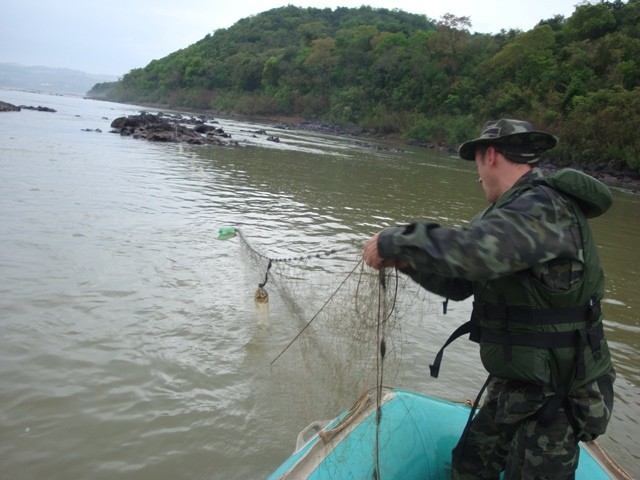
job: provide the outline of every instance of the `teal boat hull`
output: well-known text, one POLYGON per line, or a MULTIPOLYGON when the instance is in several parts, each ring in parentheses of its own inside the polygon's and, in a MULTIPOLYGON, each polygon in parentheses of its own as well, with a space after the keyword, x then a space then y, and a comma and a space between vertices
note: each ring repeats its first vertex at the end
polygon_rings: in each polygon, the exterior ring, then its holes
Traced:
MULTIPOLYGON (((274 471, 268 480, 287 479, 358 479, 405 480, 420 479, 445 480, 450 478, 450 463, 451 451, 456 444, 468 418, 470 407, 405 390, 387 389, 381 396, 381 420, 377 426, 376 393, 372 392, 360 399, 352 409, 344 413, 331 422, 296 451, 274 471)), ((590 450, 581 445, 580 460, 575 479, 594 480, 616 478, 590 450)))

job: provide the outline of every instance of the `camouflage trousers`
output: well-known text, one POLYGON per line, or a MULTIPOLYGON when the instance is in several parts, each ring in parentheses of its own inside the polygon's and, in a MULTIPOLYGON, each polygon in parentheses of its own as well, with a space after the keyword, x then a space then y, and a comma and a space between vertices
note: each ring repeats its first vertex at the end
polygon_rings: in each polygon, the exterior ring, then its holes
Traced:
POLYGON ((613 382, 616 374, 613 370, 608 374, 575 390, 558 411, 554 420, 546 427, 538 422, 537 414, 554 392, 546 387, 509 380, 494 378, 488 384, 485 402, 471 423, 468 433, 460 441, 453 451, 452 466, 452 480, 497 479, 503 470, 505 480, 573 479, 579 456, 578 441, 591 441, 604 432, 610 418, 613 404, 613 382))

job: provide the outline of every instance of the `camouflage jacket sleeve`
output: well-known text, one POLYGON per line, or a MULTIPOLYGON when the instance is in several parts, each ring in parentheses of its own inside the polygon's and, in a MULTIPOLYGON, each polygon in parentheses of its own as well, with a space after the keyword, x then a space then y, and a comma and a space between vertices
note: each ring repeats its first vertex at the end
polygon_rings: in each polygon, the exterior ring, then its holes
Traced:
POLYGON ((410 267, 402 270, 402 272, 407 274, 416 282, 426 289, 438 295, 455 301, 462 300, 472 295, 473 291, 473 282, 460 278, 454 278, 446 277, 437 274, 419 271, 410 267))
MULTIPOLYGON (((480 215, 466 227, 447 228, 434 223, 420 222, 383 230, 379 236, 378 249, 382 258, 399 259, 408 262, 409 266, 404 271, 426 288, 442 295, 446 293, 446 279, 455 279, 458 290, 452 292, 462 294, 462 281, 475 282, 497 278, 540 265, 557 258, 573 260, 581 260, 581 242, 577 220, 568 205, 568 200, 548 187, 539 186, 523 189, 516 185, 484 213, 480 215)), ((470 287, 467 296, 471 294, 470 287)))

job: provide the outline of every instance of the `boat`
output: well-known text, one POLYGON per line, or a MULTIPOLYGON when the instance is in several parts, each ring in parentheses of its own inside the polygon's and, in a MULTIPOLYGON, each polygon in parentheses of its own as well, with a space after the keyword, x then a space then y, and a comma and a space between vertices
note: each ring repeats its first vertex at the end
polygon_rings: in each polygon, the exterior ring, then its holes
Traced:
MULTIPOLYGON (((269 480, 297 480, 301 479, 328 480, 344 479, 411 480, 415 479, 448 480, 450 476, 450 463, 451 451, 457 443, 469 417, 471 407, 467 404, 453 402, 406 390, 386 388, 371 390, 362 396, 352 407, 331 421, 317 421, 312 423, 299 434, 294 453, 271 474, 269 480)), ((580 445, 579 464, 575 479, 580 480, 630 479, 595 441, 580 445)))

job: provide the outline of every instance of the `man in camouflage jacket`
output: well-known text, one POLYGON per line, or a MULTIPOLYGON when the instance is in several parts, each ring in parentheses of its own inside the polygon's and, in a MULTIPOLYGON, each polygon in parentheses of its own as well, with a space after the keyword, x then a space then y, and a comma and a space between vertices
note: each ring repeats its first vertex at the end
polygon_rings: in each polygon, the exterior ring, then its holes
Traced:
MULTIPOLYGON (((483 406, 463 434, 453 453, 452 470, 453 479, 497 479, 502 470, 506 479, 574 479, 579 453, 578 442, 591 440, 604 432, 612 412, 614 372, 602 326, 599 304, 604 292, 604 277, 597 254, 597 248, 586 219, 602 213, 611 205, 610 191, 596 180, 577 171, 563 171, 555 183, 545 178, 536 166, 539 156, 558 142, 552 134, 534 130, 529 122, 503 119, 486 123, 480 137, 462 144, 459 151, 461 158, 476 162, 480 183, 491 206, 464 228, 447 228, 427 221, 384 229, 369 240, 364 249, 364 259, 372 268, 396 267, 428 290, 455 301, 475 296, 471 320, 458 330, 480 344, 482 363, 489 372, 486 397, 483 406)), ((432 368, 432 376, 437 376, 442 350, 432 368)))

